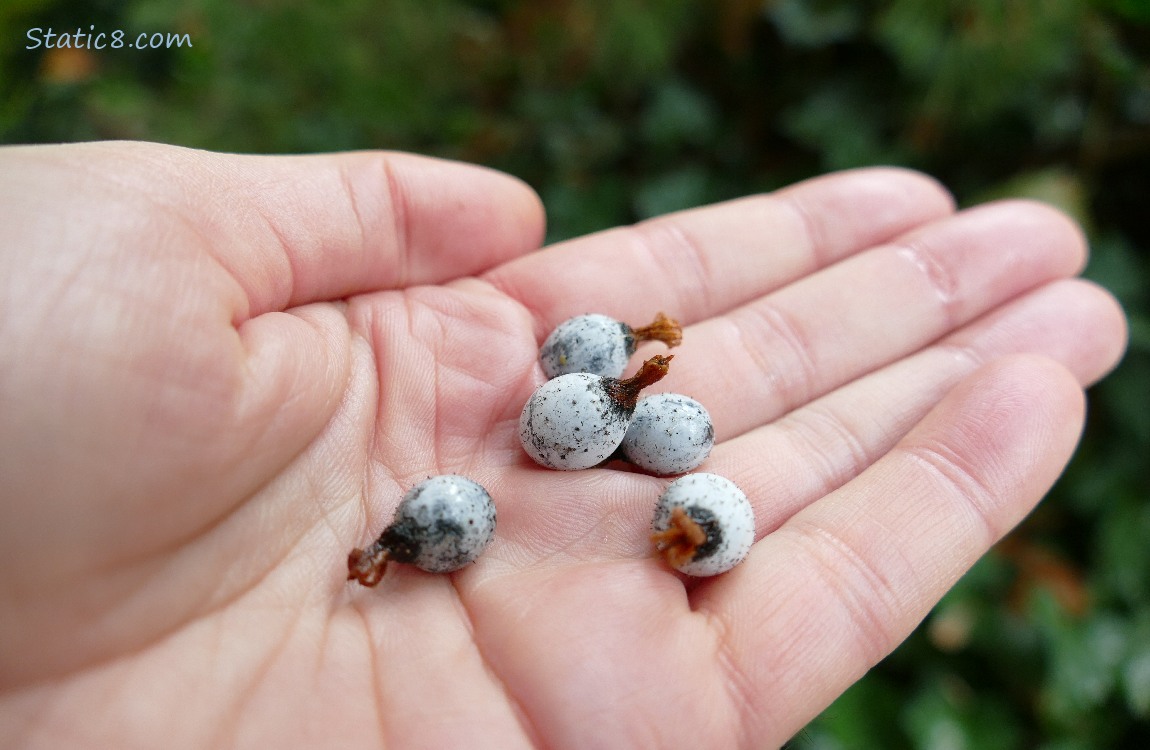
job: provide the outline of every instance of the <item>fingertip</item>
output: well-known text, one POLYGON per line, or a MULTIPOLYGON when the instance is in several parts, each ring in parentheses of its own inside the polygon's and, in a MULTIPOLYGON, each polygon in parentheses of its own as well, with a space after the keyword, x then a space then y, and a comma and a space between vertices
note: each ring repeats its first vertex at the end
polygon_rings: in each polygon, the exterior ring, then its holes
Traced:
POLYGON ((955 200, 942 184, 926 174, 905 168, 884 166, 853 169, 812 178, 775 192, 772 196, 791 206, 802 220, 812 248, 824 265, 838 260, 846 249, 864 249, 890 240, 894 237, 955 213, 955 200))
POLYGON ((1085 411, 1085 395, 1082 387, 1073 373, 1064 365, 1045 355, 1033 353, 1021 353, 1004 358, 999 362, 987 365, 991 370, 1000 369, 1003 377, 1009 379, 1011 387, 1033 402, 1034 406, 1063 421, 1063 417, 1069 417, 1069 421, 1080 421, 1085 411))
POLYGON ((1077 305, 1076 319, 1089 326, 1089 334, 1076 337, 1080 347, 1074 360, 1072 369, 1082 387, 1093 385, 1115 369, 1125 354, 1129 341, 1129 323, 1125 311, 1116 296, 1104 287, 1090 280, 1076 278, 1059 282, 1073 287, 1075 292, 1072 302, 1077 305))
POLYGON ((917 200, 929 206, 932 213, 942 216, 955 212, 957 208, 956 200, 953 194, 940 180, 924 172, 904 167, 884 166, 863 167, 851 170, 846 173, 858 178, 882 183, 894 195, 902 195, 907 199, 917 200))
POLYGON ((1053 359, 1039 354, 1019 354, 1000 363, 1004 376, 1010 379, 1012 392, 1018 394, 1023 403, 1019 411, 1020 418, 1030 420, 1030 426, 1020 428, 1021 444, 1016 460, 1022 468, 1033 467, 1033 472, 1022 471, 1019 475, 1022 485, 1030 491, 1021 493, 1021 499, 1032 498, 1031 506, 1042 498, 1066 468, 1081 439, 1086 417, 1086 394, 1074 373, 1053 359))
POLYGON ((991 212, 1014 224, 1024 233, 1028 233, 1035 244, 1063 249, 1062 272, 1068 276, 1076 275, 1084 269, 1089 256, 1089 241, 1082 226, 1068 214, 1051 204, 1030 198, 1008 198, 976 206, 969 210, 973 212, 991 212))
POLYGON ((961 381, 908 437, 902 447, 912 453, 943 456, 981 489, 969 492, 973 502, 989 504, 979 508, 995 540, 1015 525, 1041 498, 1064 469, 1079 440, 1085 416, 1085 394, 1073 372, 1045 355, 1025 353, 1010 355, 985 364, 961 381))
POLYGON ((856 191, 880 193, 892 200, 919 202, 929 207, 929 211, 943 216, 956 210, 956 200, 948 188, 936 178, 924 172, 900 166, 882 165, 849 169, 818 176, 779 190, 780 195, 801 189, 805 186, 823 186, 838 183, 849 191, 856 191))
POLYGON ((442 237, 438 234, 443 225, 412 226, 409 237, 411 245, 432 247, 455 242, 470 244, 473 252, 481 249, 486 257, 482 265, 471 271, 477 273, 501 262, 540 247, 545 231, 545 211, 540 197, 527 183, 517 177, 485 166, 421 155, 396 152, 369 152, 366 157, 380 160, 385 169, 393 200, 423 215, 435 215, 458 224, 450 235, 442 237))
MULTIPOLYGON (((1009 442, 1032 430, 1024 429, 1025 424, 1037 428, 1081 421, 1085 407, 1084 392, 1075 375, 1064 365, 1045 355, 1033 353, 1016 353, 987 363, 966 377, 938 407, 947 418, 965 414, 965 422, 974 426, 975 440, 984 446, 978 452, 985 453, 1008 448, 999 441, 1009 442)), ((942 419, 941 424, 948 424, 952 419, 942 419)))
POLYGON ((524 251, 531 251, 542 247, 545 239, 547 226, 546 209, 541 197, 531 185, 518 176, 485 167, 478 167, 486 170, 505 182, 518 216, 518 230, 514 235, 522 239, 524 251))
POLYGON ((1086 385, 1094 383, 1116 368, 1125 355, 1130 339, 1130 323, 1125 310, 1116 296, 1107 289, 1092 281, 1079 279, 1079 283, 1083 284, 1090 292, 1094 305, 1093 312, 1099 322, 1095 329, 1101 333, 1097 338, 1104 350, 1104 355, 1101 359, 1102 367, 1097 371, 1088 374, 1085 380, 1086 385))
POLYGON ((351 353, 347 318, 340 305, 316 304, 297 307, 288 312, 271 312, 252 318, 238 327, 237 332, 244 356, 243 371, 246 377, 240 392, 236 412, 236 423, 257 425, 256 432, 279 439, 287 435, 291 444, 285 450, 292 453, 311 440, 328 421, 344 394, 351 369, 351 353), (274 430, 267 428, 273 421, 277 423, 274 430))

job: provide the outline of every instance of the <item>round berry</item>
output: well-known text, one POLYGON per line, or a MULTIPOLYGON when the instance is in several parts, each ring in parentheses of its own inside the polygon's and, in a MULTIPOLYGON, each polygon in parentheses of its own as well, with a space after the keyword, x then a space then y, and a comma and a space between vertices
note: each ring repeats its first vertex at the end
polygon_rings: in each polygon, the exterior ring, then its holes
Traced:
POLYGON ((696 469, 707 457, 714 443, 714 431, 709 413, 697 400, 679 394, 663 393, 644 398, 638 402, 632 419, 621 445, 625 458, 642 469, 661 476, 680 474, 696 469))
POLYGON ((367 549, 354 549, 348 558, 349 580, 356 580, 366 586, 373 586, 382 579, 388 561, 412 564, 424 570, 437 573, 454 571, 475 561, 492 539, 496 523, 496 509, 490 494, 478 483, 459 475, 439 475, 421 482, 406 493, 398 506, 393 521, 367 549))
POLYGON ((602 377, 587 373, 573 373, 557 377, 543 384, 532 395, 522 411, 519 425, 521 443, 530 457, 545 467, 563 470, 586 469, 609 458, 622 441, 634 411, 639 391, 662 378, 666 374, 671 357, 656 356, 647 361, 634 377, 624 380, 602 377))
POLYGON ((584 372, 607 377, 620 378, 640 341, 659 340, 671 347, 681 344, 681 328, 677 322, 659 313, 655 321, 648 326, 637 329, 603 314, 592 314, 577 316, 561 323, 548 337, 541 348, 540 359, 545 375, 550 379, 564 374, 584 372))
POLYGON ((710 576, 726 572, 745 559, 754 541, 755 525, 753 510, 747 497, 734 483, 722 477, 707 473, 695 473, 681 477, 670 484, 659 499, 652 524, 652 541, 670 566, 686 574, 694 576, 710 576))

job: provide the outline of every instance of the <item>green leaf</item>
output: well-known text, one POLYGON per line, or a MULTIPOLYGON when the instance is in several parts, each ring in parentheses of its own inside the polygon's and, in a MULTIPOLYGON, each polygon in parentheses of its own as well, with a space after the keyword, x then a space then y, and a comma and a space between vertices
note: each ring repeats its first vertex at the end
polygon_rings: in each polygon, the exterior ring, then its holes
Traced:
POLYGON ((708 174, 700 165, 687 165, 648 180, 640 188, 635 200, 635 212, 642 219, 700 205, 706 202, 708 187, 708 174))
POLYGON ((863 29, 862 9, 853 3, 830 2, 823 0, 774 0, 766 4, 766 13, 787 43, 799 47, 820 47, 852 38, 863 29))

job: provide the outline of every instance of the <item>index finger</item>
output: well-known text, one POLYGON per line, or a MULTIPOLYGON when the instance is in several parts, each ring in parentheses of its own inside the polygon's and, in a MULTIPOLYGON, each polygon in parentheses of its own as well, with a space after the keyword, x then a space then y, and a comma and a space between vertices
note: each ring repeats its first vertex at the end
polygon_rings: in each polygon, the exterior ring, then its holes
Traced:
POLYGON ((954 212, 953 200, 937 182, 923 174, 896 168, 867 168, 818 177, 775 192, 667 215, 629 227, 617 228, 555 245, 490 270, 484 278, 528 308, 536 319, 536 336, 541 339, 560 321, 581 313, 602 312, 635 326, 644 325, 660 310, 686 324, 718 315, 861 250, 890 239, 910 229, 954 212))

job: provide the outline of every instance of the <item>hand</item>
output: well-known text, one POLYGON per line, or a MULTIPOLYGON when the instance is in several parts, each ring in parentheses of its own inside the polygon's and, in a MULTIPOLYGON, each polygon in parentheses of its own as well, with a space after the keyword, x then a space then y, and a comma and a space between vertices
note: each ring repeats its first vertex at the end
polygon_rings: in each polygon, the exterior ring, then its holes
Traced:
POLYGON ((0 734, 28 747, 763 747, 782 743, 898 644, 967 568, 1031 509, 1066 465, 1083 423, 1083 388, 1115 365, 1126 340, 1122 313, 1105 291, 1072 277, 1084 264, 1084 239, 1068 219, 1043 205, 1009 201, 954 213, 949 197, 924 176, 885 168, 830 175, 778 192, 668 216, 536 251, 544 223, 537 198, 519 182, 486 170, 407 155, 368 153, 307 157, 222 156, 142 143, 3 149, 0 167, 0 734), (738 482, 754 503, 759 539, 745 563, 717 579, 685 580, 654 557, 648 537, 651 509, 666 480, 608 468, 563 473, 536 467, 517 444, 518 412, 541 378, 537 344, 561 319, 591 310, 643 325, 662 309, 688 326, 667 378, 654 389, 692 394, 711 410, 719 441, 703 468, 738 482), (495 542, 472 568, 441 576, 394 564, 376 590, 346 582, 346 554, 379 534, 406 488, 434 473, 463 473, 488 487, 499 509, 495 542))

